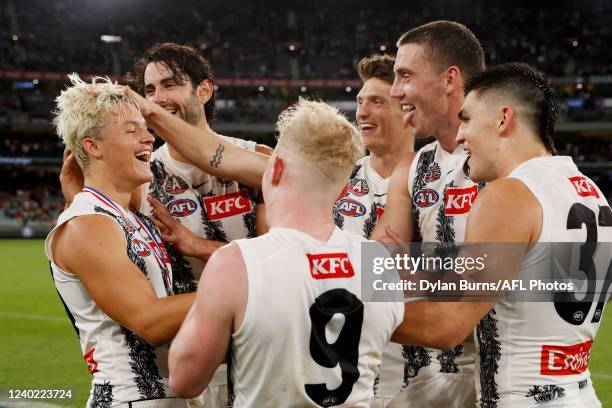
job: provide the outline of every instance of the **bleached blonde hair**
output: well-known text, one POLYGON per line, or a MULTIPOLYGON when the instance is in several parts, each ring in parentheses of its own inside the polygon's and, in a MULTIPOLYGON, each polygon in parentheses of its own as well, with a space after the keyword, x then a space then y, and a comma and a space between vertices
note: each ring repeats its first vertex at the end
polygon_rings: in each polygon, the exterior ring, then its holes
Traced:
POLYGON ((56 98, 56 110, 53 112, 55 116, 53 122, 58 135, 72 152, 79 166, 84 170, 89 164, 89 158, 82 145, 82 141, 87 137, 100 139, 109 114, 125 112, 140 112, 137 104, 124 94, 121 87, 108 78, 94 77, 90 83, 85 82, 74 72, 68 76, 71 85, 56 98))
POLYGON ((281 113, 276 125, 279 134, 278 145, 287 149, 305 160, 331 181, 345 183, 348 179, 356 161, 364 155, 364 150, 358 130, 334 107, 322 102, 308 100, 300 98, 297 104, 292 106, 281 113))

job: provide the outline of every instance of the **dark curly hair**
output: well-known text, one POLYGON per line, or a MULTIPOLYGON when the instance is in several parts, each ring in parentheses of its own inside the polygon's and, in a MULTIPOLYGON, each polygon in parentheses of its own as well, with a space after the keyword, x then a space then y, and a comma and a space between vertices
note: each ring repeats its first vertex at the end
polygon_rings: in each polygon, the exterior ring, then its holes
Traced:
POLYGON ((169 68, 177 84, 184 85, 188 79, 195 89, 203 80, 209 80, 213 86, 213 90, 210 99, 205 103, 204 108, 206 118, 209 122, 213 120, 215 115, 215 96, 213 72, 210 63, 192 47, 174 43, 166 42, 164 43, 156 43, 146 50, 141 57, 135 60, 132 70, 128 74, 128 84, 141 94, 144 94, 144 73, 148 64, 157 62, 161 62, 169 68))

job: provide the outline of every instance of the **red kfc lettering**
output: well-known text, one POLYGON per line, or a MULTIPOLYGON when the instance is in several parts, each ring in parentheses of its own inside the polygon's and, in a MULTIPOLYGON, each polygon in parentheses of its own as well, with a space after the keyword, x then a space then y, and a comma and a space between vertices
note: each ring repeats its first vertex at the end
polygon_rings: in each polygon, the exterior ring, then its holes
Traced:
POLYGON ((346 253, 330 253, 328 254, 308 254, 306 255, 309 261, 311 276, 315 279, 344 278, 349 278, 355 275, 353 267, 346 253))
POLYGON ((204 207, 211 221, 234 216, 252 211, 252 204, 246 192, 242 191, 221 196, 209 197, 203 199, 204 207))
POLYGON ((569 180, 579 196, 585 197, 592 196, 596 198, 600 197, 598 192, 594 185, 585 177, 582 176, 570 177, 569 180))
POLYGON ((478 193, 478 189, 477 184, 471 187, 462 189, 458 188, 449 188, 446 190, 445 215, 456 215, 468 213, 478 193))

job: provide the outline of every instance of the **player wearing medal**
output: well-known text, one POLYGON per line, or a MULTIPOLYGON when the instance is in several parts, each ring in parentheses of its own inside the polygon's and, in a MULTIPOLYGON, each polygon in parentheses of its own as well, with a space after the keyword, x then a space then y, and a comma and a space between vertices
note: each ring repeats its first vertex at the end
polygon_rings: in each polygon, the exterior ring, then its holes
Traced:
POLYGON ((137 105, 124 94, 122 88, 109 82, 86 84, 75 75, 70 77, 72 85, 57 98, 56 129, 83 171, 85 187, 74 198, 71 204, 59 217, 57 225, 46 239, 45 250, 50 262, 55 285, 79 337, 83 354, 92 378, 92 387, 87 407, 112 406, 129 403, 131 407, 184 407, 185 403, 168 386, 167 346, 163 346, 173 338, 193 301, 194 294, 172 296, 172 270, 158 232, 150 219, 127 208, 133 191, 152 178, 149 165, 154 138, 147 130, 137 105))
MULTIPOLYGON (((522 279, 534 278, 541 268, 552 262, 549 242, 580 243, 577 265, 580 271, 571 277, 576 289, 585 293, 554 293, 553 302, 512 301, 505 296, 498 302, 411 302, 406 304, 405 315, 410 317, 401 330, 416 342, 425 333, 449 346, 461 341, 476 328, 477 359, 476 364, 477 406, 504 408, 526 407, 579 408, 601 407, 592 385, 588 368, 590 349, 600 324, 604 306, 611 296, 612 268, 612 211, 603 194, 594 182, 580 172, 570 157, 552 156, 555 150, 552 139, 557 111, 557 103, 552 88, 536 70, 526 64, 510 63, 491 68, 469 80, 465 88, 467 96, 459 113, 461 124, 457 138, 469 156, 470 177, 477 182, 488 182, 487 186, 476 199, 469 214, 465 243, 522 243, 514 256, 504 255, 506 262, 487 261, 498 269, 505 267, 511 279, 518 274, 522 279)), ((561 261, 560 266, 572 273, 572 269, 561 261)))

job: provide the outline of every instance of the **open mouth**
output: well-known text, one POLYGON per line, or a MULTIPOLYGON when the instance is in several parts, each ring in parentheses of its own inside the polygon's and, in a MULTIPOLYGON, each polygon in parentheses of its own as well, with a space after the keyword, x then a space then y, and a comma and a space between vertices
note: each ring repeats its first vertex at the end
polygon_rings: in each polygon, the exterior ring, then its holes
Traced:
POLYGON ((169 112, 174 115, 177 113, 178 109, 176 106, 163 106, 164 110, 168 111, 169 112))
POLYGON ((365 123, 359 123, 359 128, 361 132, 366 132, 371 131, 377 128, 377 125, 376 125, 372 123, 367 123, 363 122, 365 123))
POLYGON ((138 160, 143 162, 148 163, 150 160, 151 156, 151 152, 149 150, 146 150, 139 152, 134 155, 138 160))
POLYGON ((407 112, 411 112, 415 110, 415 106, 411 104, 403 103, 401 105, 402 111, 407 112))

